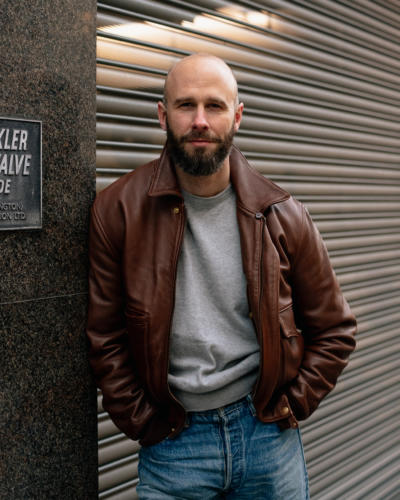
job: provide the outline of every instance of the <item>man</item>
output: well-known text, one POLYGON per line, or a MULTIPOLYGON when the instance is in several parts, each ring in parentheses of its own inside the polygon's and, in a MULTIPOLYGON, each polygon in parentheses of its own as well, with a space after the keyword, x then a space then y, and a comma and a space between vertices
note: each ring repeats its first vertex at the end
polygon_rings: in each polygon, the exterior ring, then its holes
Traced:
POLYGON ((334 385, 354 346, 355 320, 340 291, 325 248, 306 210, 287 193, 252 169, 231 142, 242 120, 243 104, 238 101, 236 80, 223 60, 200 53, 180 60, 170 71, 165 82, 164 101, 158 104, 159 121, 167 136, 167 145, 160 158, 119 179, 99 195, 93 205, 90 244, 90 300, 88 333, 91 345, 90 358, 97 381, 103 392, 103 405, 119 428, 130 438, 141 441, 138 498, 149 499, 308 499, 307 477, 297 422, 308 417, 334 385))

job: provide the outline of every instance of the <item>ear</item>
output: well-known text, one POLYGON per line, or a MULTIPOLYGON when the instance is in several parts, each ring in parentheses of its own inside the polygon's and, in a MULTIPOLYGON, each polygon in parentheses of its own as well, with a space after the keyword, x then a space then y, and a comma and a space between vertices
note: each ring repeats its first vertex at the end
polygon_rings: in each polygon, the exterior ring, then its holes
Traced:
POLYGON ((242 118, 243 113, 244 105, 243 103, 240 103, 237 107, 235 111, 234 128, 235 133, 238 131, 242 118))
POLYGON ((167 115, 165 106, 163 102, 159 100, 158 105, 158 117, 160 124, 161 128, 164 130, 166 130, 166 119, 167 115))

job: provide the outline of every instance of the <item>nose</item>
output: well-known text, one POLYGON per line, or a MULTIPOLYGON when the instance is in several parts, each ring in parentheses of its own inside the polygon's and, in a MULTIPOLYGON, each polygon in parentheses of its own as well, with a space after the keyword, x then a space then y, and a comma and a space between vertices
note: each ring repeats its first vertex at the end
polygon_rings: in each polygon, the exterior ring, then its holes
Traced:
POLYGON ((206 115, 204 107, 201 106, 197 106, 195 114, 193 118, 192 127, 195 130, 205 130, 209 128, 209 126, 206 115))

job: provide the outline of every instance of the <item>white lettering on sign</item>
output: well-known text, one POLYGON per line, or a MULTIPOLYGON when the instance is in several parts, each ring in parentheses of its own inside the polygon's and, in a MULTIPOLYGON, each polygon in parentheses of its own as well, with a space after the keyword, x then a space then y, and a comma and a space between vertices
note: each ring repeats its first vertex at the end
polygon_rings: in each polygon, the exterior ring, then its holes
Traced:
POLYGON ((10 189, 11 181, 10 179, 5 179, 7 180, 0 179, 0 194, 8 194, 10 193, 10 189))
POLYGON ((0 131, 0 149, 6 150, 19 151, 26 151, 27 149, 28 131, 23 129, 16 129, 12 130, 7 128, 2 128, 0 131))
POLYGON ((24 154, 20 155, 13 153, 9 154, 5 153, 0 155, 0 174, 9 175, 17 175, 21 174, 26 176, 29 175, 29 168, 31 164, 32 154, 24 154))
POLYGON ((0 211, 22 211, 23 209, 23 204, 19 202, 11 202, 9 203, 0 203, 0 211))
POLYGON ((42 123, 37 120, 12 118, 0 116, 0 236, 3 231, 18 229, 38 229, 42 227, 42 123))
POLYGON ((19 146, 20 151, 21 150, 27 150, 27 145, 28 131, 26 130, 21 130, 19 146))
POLYGON ((29 171, 28 168, 29 168, 31 163, 31 159, 32 155, 30 153, 29 155, 25 155, 25 157, 23 173, 22 175, 26 176, 29 175, 29 171))

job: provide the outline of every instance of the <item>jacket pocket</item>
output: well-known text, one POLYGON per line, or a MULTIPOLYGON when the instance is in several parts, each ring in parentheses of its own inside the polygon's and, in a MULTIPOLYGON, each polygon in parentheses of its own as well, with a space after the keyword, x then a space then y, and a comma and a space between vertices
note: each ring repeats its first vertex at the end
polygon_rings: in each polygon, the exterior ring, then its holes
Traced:
POLYGON ((296 377, 303 358, 304 350, 304 340, 302 334, 296 327, 292 306, 290 306, 281 311, 279 315, 280 327, 280 332, 281 336, 280 341, 281 348, 280 365, 280 386, 286 385, 288 383, 296 377))
POLYGON ((128 345, 131 356, 134 362, 134 367, 142 382, 145 383, 148 379, 148 340, 149 320, 148 316, 145 312, 129 308, 125 312, 127 331, 128 345))

